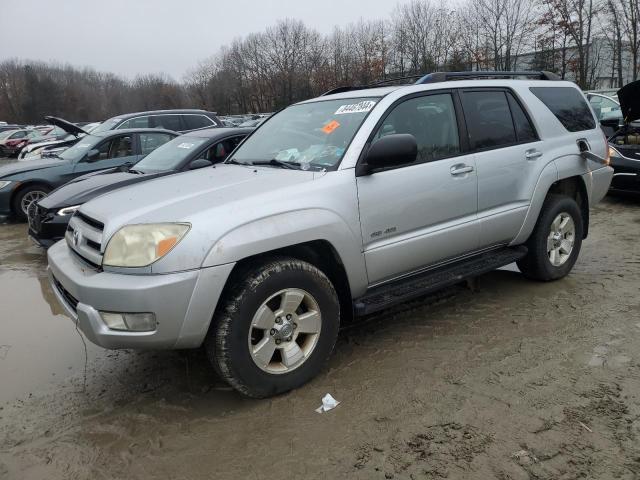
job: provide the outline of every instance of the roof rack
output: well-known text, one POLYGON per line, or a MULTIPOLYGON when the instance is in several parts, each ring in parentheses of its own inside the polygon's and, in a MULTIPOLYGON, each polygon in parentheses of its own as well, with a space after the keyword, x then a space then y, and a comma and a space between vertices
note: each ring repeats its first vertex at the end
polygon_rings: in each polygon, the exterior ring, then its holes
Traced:
POLYGON ((452 80, 476 79, 481 78, 503 78, 530 77, 541 80, 562 80, 556 73, 545 71, 466 71, 464 72, 436 72, 425 75, 415 82, 415 84, 424 84, 442 82, 452 80))

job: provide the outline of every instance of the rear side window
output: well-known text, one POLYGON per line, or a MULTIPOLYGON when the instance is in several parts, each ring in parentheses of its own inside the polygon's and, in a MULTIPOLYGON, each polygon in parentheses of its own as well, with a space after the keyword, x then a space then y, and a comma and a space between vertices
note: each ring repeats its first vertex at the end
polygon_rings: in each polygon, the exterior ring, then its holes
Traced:
POLYGON ((508 100, 512 115, 518 142, 529 142, 538 140, 536 132, 530 120, 519 103, 515 99, 512 94, 507 93, 508 100))
POLYGON ((573 132, 594 129, 596 126, 592 113, 583 97, 577 89, 570 87, 531 87, 530 90, 536 97, 542 101, 563 125, 568 131, 573 132))
POLYGON ((461 96, 471 148, 475 150, 501 147, 517 143, 516 135, 506 94, 502 91, 463 91, 461 96))
POLYGON ((130 119, 122 123, 118 128, 118 129, 141 128, 149 128, 149 117, 145 116, 143 117, 139 117, 130 119))
POLYGON ((150 117, 150 127, 155 128, 161 128, 170 130, 177 131, 183 130, 180 118, 180 115, 174 114, 168 115, 159 115, 150 117))
POLYGON ((141 133, 139 135, 141 151, 141 155, 147 155, 160 146, 169 141, 173 139, 174 137, 168 134, 162 133, 141 133))
POLYGON ((214 126, 214 122, 207 117, 203 115, 184 115, 183 120, 185 124, 187 130, 192 130, 205 128, 209 127, 214 126))

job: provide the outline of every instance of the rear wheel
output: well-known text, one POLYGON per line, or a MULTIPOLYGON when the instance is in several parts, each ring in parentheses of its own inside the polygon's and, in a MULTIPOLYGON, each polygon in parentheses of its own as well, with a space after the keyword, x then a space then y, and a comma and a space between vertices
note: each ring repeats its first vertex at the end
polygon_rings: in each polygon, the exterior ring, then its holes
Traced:
POLYGON ((579 207, 573 198, 559 195, 549 195, 544 204, 535 228, 526 245, 529 251, 527 255, 516 264, 525 276, 532 279, 544 281, 556 280, 565 276, 570 272, 578 257, 583 236, 583 223, 579 207))
POLYGON ((28 210, 32 203, 42 200, 50 192, 50 188, 44 185, 30 185, 23 188, 16 193, 12 203, 12 208, 15 216, 20 220, 25 221, 28 215, 28 210))
POLYGON ((244 394, 253 397, 266 397, 297 388, 311 379, 322 369, 334 347, 339 328, 340 312, 338 297, 333 286, 325 274, 309 263, 291 258, 277 258, 263 263, 242 277, 229 289, 214 318, 205 343, 209 358, 220 374, 229 384, 244 394))

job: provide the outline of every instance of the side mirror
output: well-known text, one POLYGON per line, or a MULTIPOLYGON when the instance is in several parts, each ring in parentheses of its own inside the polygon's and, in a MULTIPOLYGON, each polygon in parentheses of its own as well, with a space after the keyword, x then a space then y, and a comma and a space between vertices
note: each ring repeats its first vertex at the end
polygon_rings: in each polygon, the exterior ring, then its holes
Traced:
POLYGON ((201 158, 199 158, 192 161, 189 166, 189 170, 193 170, 202 168, 207 167, 213 165, 211 164, 213 163, 208 160, 201 158))
POLYGON ((93 162, 97 161, 100 154, 100 151, 97 149, 92 149, 87 153, 86 160, 88 162, 93 162))
POLYGON ((373 143, 369 148, 365 155, 363 161, 359 163, 356 173, 359 176, 368 175, 374 170, 413 163, 416 159, 418 150, 416 140, 414 136, 410 134, 392 134, 383 137, 373 143))

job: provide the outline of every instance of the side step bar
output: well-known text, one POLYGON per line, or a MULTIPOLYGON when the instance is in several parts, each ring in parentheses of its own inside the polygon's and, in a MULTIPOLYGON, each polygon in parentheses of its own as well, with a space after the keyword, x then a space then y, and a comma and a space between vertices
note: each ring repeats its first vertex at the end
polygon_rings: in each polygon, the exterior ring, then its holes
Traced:
POLYGON ((483 274, 509 264, 525 256, 528 248, 522 246, 510 248, 504 248, 488 252, 436 268, 367 290, 366 294, 354 301, 354 311, 357 316, 367 315, 427 294, 448 286, 456 284, 467 278, 483 274))

